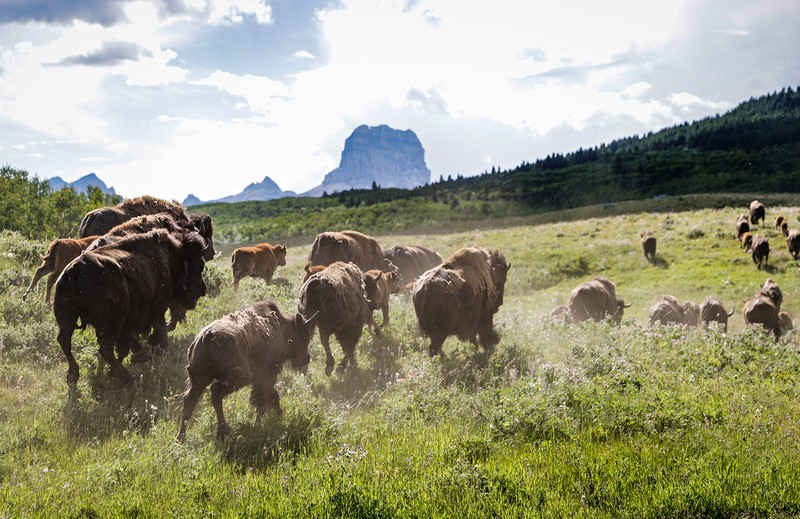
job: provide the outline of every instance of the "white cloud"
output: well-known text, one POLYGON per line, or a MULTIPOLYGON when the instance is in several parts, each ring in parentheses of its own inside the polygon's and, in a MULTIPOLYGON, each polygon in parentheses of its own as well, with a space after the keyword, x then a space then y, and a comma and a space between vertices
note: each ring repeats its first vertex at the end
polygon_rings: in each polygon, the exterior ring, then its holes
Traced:
POLYGON ((207 0, 207 6, 209 13, 209 22, 212 24, 231 24, 242 23, 245 17, 252 17, 260 24, 267 25, 272 23, 272 11, 271 7, 260 0, 207 0))
POLYGON ((313 54, 305 50, 301 50, 292 54, 291 59, 314 59, 315 57, 313 54))
POLYGON ((706 99, 702 99, 699 97, 687 92, 682 92, 678 93, 669 94, 669 101, 673 104, 682 109, 687 109, 701 107, 717 110, 729 109, 732 106, 728 103, 724 102, 716 102, 706 99))

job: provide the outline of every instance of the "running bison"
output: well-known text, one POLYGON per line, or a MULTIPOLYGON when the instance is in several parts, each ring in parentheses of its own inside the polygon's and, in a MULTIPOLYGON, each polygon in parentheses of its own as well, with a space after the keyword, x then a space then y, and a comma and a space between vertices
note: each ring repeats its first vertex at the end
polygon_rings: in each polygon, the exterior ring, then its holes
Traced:
POLYGON ((698 305, 690 302, 679 304, 676 298, 670 295, 665 295, 661 300, 650 307, 648 314, 650 327, 658 324, 666 326, 672 324, 690 326, 697 326, 700 316, 701 311, 698 305))
POLYGON ((57 278, 68 264, 82 253, 98 236, 88 236, 88 237, 77 239, 65 238, 53 240, 49 246, 45 255, 41 257, 42 263, 35 272, 30 284, 24 293, 21 299, 25 300, 29 294, 35 287, 41 277, 50 273, 46 286, 45 302, 49 305, 51 292, 57 278))
POLYGON ((79 237, 105 234, 116 226, 138 216, 167 212, 177 219, 185 219, 185 208, 179 203, 148 196, 144 196, 127 200, 115 206, 98 208, 87 213, 82 220, 79 227, 79 237))
POLYGON ((344 370, 350 362, 355 366, 355 349, 363 331, 363 326, 369 322, 371 314, 368 304, 362 273, 356 265, 337 261, 310 277, 301 288, 298 306, 300 314, 308 318, 316 315, 315 322, 319 329, 321 342, 326 354, 326 376, 332 373, 335 361, 330 348, 329 336, 334 335, 341 345, 344 355, 339 365, 340 370, 344 370))
POLYGON ((789 251, 795 261, 797 261, 800 254, 800 232, 796 229, 792 229, 788 234, 785 240, 789 251))
POLYGON ((274 386, 284 364, 288 362, 298 371, 305 372, 310 360, 308 346, 313 333, 313 323, 298 314, 293 317, 284 316, 274 302, 261 302, 249 308, 229 314, 211 323, 200 331, 188 349, 187 388, 183 396, 183 408, 177 440, 183 442, 185 438, 186 425, 206 387, 211 385, 211 400, 217 416, 216 438, 222 441, 230 430, 223 413, 222 400, 225 396, 245 386, 253 385, 250 400, 256 409, 256 424, 268 408, 281 412, 279 395, 274 386))
POLYGON ((324 232, 317 235, 313 243, 308 259, 309 266, 322 265, 329 265, 337 261, 351 262, 363 271, 378 269, 385 271, 389 271, 397 269, 392 263, 384 257, 383 252, 375 239, 356 231, 348 230, 339 232, 324 232))
POLYGON ((763 263, 767 265, 770 251, 769 243, 767 239, 758 234, 753 236, 751 248, 752 258, 758 269, 760 269, 763 263))
POLYGON ((657 242, 655 237, 650 230, 645 230, 641 235, 641 243, 643 249, 644 257, 651 262, 655 260, 657 242))
POLYGON ((286 255, 287 249, 285 245, 281 244, 274 246, 268 243, 264 243, 249 247, 241 247, 234 250, 231 257, 231 267, 233 274, 233 285, 236 290, 241 279, 248 277, 260 278, 269 283, 278 267, 286 265, 286 255))
POLYGON ((568 305, 573 321, 577 323, 591 319, 600 322, 610 317, 615 324, 619 325, 623 316, 624 308, 629 308, 631 304, 625 305, 623 300, 617 297, 614 283, 603 277, 596 277, 577 286, 571 293, 568 305))
POLYGON ((442 259, 439 254, 427 247, 412 245, 396 245, 384 251, 384 257, 397 267, 404 284, 408 284, 412 283, 422 274, 432 268, 442 263, 442 259))
POLYGON ((728 313, 719 299, 714 296, 707 296, 700 306, 700 321, 704 326, 708 326, 712 322, 716 322, 720 324, 725 332, 727 332, 728 319, 733 315, 734 310, 728 313))
POLYGON ((749 210, 750 222, 755 225, 761 220, 762 225, 765 221, 766 214, 764 205, 757 200, 753 200, 749 205, 749 210))
POLYGON ((115 243, 84 253, 68 265, 56 282, 54 302, 55 319, 59 329, 57 339, 68 361, 67 382, 73 384, 79 379, 79 368, 72 354, 72 336, 79 320, 83 326, 90 325, 95 328, 100 354, 111 367, 110 375, 128 383, 132 381, 131 375, 122 365, 123 360, 132 349, 137 354, 142 353, 137 335, 152 332, 150 344, 166 348, 168 343, 165 311, 174 303, 186 308, 193 308, 206 289, 202 276, 204 264, 203 257, 208 246, 205 240, 196 233, 172 234, 165 230, 159 229, 142 234, 128 236, 115 243))
MULTIPOLYGON (((169 212, 160 213, 137 216, 115 226, 106 233, 105 237, 122 237, 134 234, 140 234, 155 229, 165 229, 171 233, 180 232, 197 232, 205 239, 208 247, 203 260, 209 261, 213 259, 216 252, 213 246, 213 227, 210 216, 203 214, 180 214, 176 216, 169 212)), ((93 247, 102 245, 102 242, 93 247)))
POLYGON ((742 249, 747 252, 751 251, 753 240, 753 236, 751 232, 746 232, 741 235, 740 241, 741 240, 742 249))
POLYGON ((466 340, 488 351, 499 342, 499 336, 493 328, 493 317, 503 303, 504 289, 510 265, 502 253, 475 246, 459 249, 443 264, 429 270, 417 279, 412 292, 413 303, 420 329, 431 341, 428 353, 432 356, 442 353, 442 345, 448 336, 455 335, 461 340, 466 340))
POLYGON ((399 292, 401 276, 395 272, 391 272, 385 273, 378 269, 374 269, 363 273, 363 276, 370 314, 368 323, 368 327, 376 336, 380 337, 382 329, 388 324, 389 318, 389 302, 391 294, 399 292), (378 326, 373 316, 373 312, 378 309, 382 310, 383 320, 380 326, 378 326))
POLYGON ((748 216, 744 214, 739 216, 736 223, 737 239, 741 240, 744 234, 750 231, 750 226, 748 220, 748 216))
POLYGON ((772 332, 775 335, 776 339, 780 337, 782 333, 781 323, 779 319, 780 308, 782 301, 782 292, 772 278, 768 278, 755 296, 747 301, 745 303, 743 310, 744 319, 746 324, 761 324, 768 332, 772 332))

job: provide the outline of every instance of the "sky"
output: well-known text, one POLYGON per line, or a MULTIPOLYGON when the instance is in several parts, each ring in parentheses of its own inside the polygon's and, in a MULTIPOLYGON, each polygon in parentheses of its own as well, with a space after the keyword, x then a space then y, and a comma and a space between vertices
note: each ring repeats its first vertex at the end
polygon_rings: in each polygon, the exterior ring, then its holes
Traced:
POLYGON ((554 153, 564 153, 723 113, 749 98, 800 85, 800 5, 797 0, 667 0, 647 3, 640 0, 491 0, 69 0, 0 0, 0 162, 43 179, 58 176, 71 182, 92 171, 126 198, 147 194, 180 201, 191 193, 204 201, 238 193, 269 175, 282 189, 302 192, 319 185, 327 173, 338 166, 345 140, 361 124, 413 130, 421 140, 432 179, 514 167, 554 153))

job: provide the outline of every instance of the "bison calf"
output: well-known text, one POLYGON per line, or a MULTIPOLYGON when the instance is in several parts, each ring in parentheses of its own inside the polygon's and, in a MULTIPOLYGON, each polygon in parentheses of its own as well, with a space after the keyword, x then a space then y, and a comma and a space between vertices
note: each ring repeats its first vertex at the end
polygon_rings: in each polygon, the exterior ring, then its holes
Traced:
POLYGON ((459 250, 440 266, 432 268, 419 277, 414 287, 412 296, 420 330, 431 339, 429 354, 433 356, 442 352, 442 345, 448 336, 455 335, 462 340, 467 340, 488 350, 499 342, 499 337, 493 326, 493 317, 503 303, 504 289, 510 265, 503 254, 480 247, 467 247, 459 250))
POLYGON ((47 281, 46 286, 45 302, 49 304, 51 292, 56 280, 63 270, 71 261, 79 256, 98 236, 89 236, 84 238, 74 239, 66 238, 53 240, 49 246, 45 255, 41 257, 42 263, 35 272, 30 284, 24 293, 21 299, 25 300, 29 294, 35 287, 41 277, 51 273, 47 281))
POLYGON ((307 317, 317 315, 315 321, 319 329, 321 342, 326 354, 326 375, 332 374, 335 360, 331 352, 329 338, 333 334, 341 344, 344 356, 338 368, 343 369, 351 362, 356 365, 355 348, 362 334, 364 324, 368 323, 371 315, 368 304, 362 273, 356 265, 337 261, 310 277, 301 288, 298 306, 300 313, 307 317))
POLYGON ((643 251, 645 258, 652 262, 655 260, 657 242, 655 237, 650 230, 645 230, 641 235, 641 240, 643 251))
POLYGON ((749 252, 752 248, 753 236, 750 232, 744 232, 740 238, 743 251, 749 252))
POLYGON ((279 396, 274 386, 283 365, 287 362, 300 372, 307 368, 310 358, 308 347, 313 331, 313 324, 298 314, 293 317, 284 316, 274 302, 261 302, 247 309, 229 314, 211 323, 200 331, 188 350, 188 373, 187 388, 184 394, 182 415, 177 440, 182 442, 185 438, 186 425, 206 387, 211 385, 211 400, 217 416, 216 438, 223 441, 229 430, 222 408, 222 398, 234 391, 252 384, 250 401, 256 407, 256 424, 268 408, 281 412, 279 396))
POLYGON ((286 265, 286 254, 287 250, 286 246, 282 244, 274 246, 267 243, 263 243, 250 247, 242 247, 234 250, 231 257, 231 267, 233 274, 233 285, 236 290, 241 279, 245 277, 251 277, 260 278, 269 283, 278 267, 286 265))
POLYGON ((400 288, 400 275, 395 272, 384 273, 378 269, 374 269, 364 273, 363 277, 365 286, 365 292, 367 297, 370 316, 367 324, 369 329, 377 336, 380 337, 380 330, 384 328, 388 323, 389 317, 389 302, 391 294, 399 292, 400 288), (378 309, 382 310, 383 320, 380 326, 378 326, 373 316, 373 312, 378 309))

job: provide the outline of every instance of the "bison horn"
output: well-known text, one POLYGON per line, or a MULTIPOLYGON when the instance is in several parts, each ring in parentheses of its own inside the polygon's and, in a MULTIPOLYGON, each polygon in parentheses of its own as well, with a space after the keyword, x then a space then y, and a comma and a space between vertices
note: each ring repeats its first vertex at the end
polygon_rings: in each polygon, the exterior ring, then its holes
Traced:
POLYGON ((204 235, 205 235, 205 225, 202 218, 198 218, 196 222, 195 226, 199 234, 204 235))
POLYGON ((319 311, 318 311, 308 318, 305 318, 302 314, 298 314, 298 316, 297 316, 302 322, 304 326, 308 326, 310 324, 315 320, 319 313, 319 311))
POLYGON ((623 305, 623 308, 628 308, 632 306, 632 303, 630 303, 626 305, 623 305))

